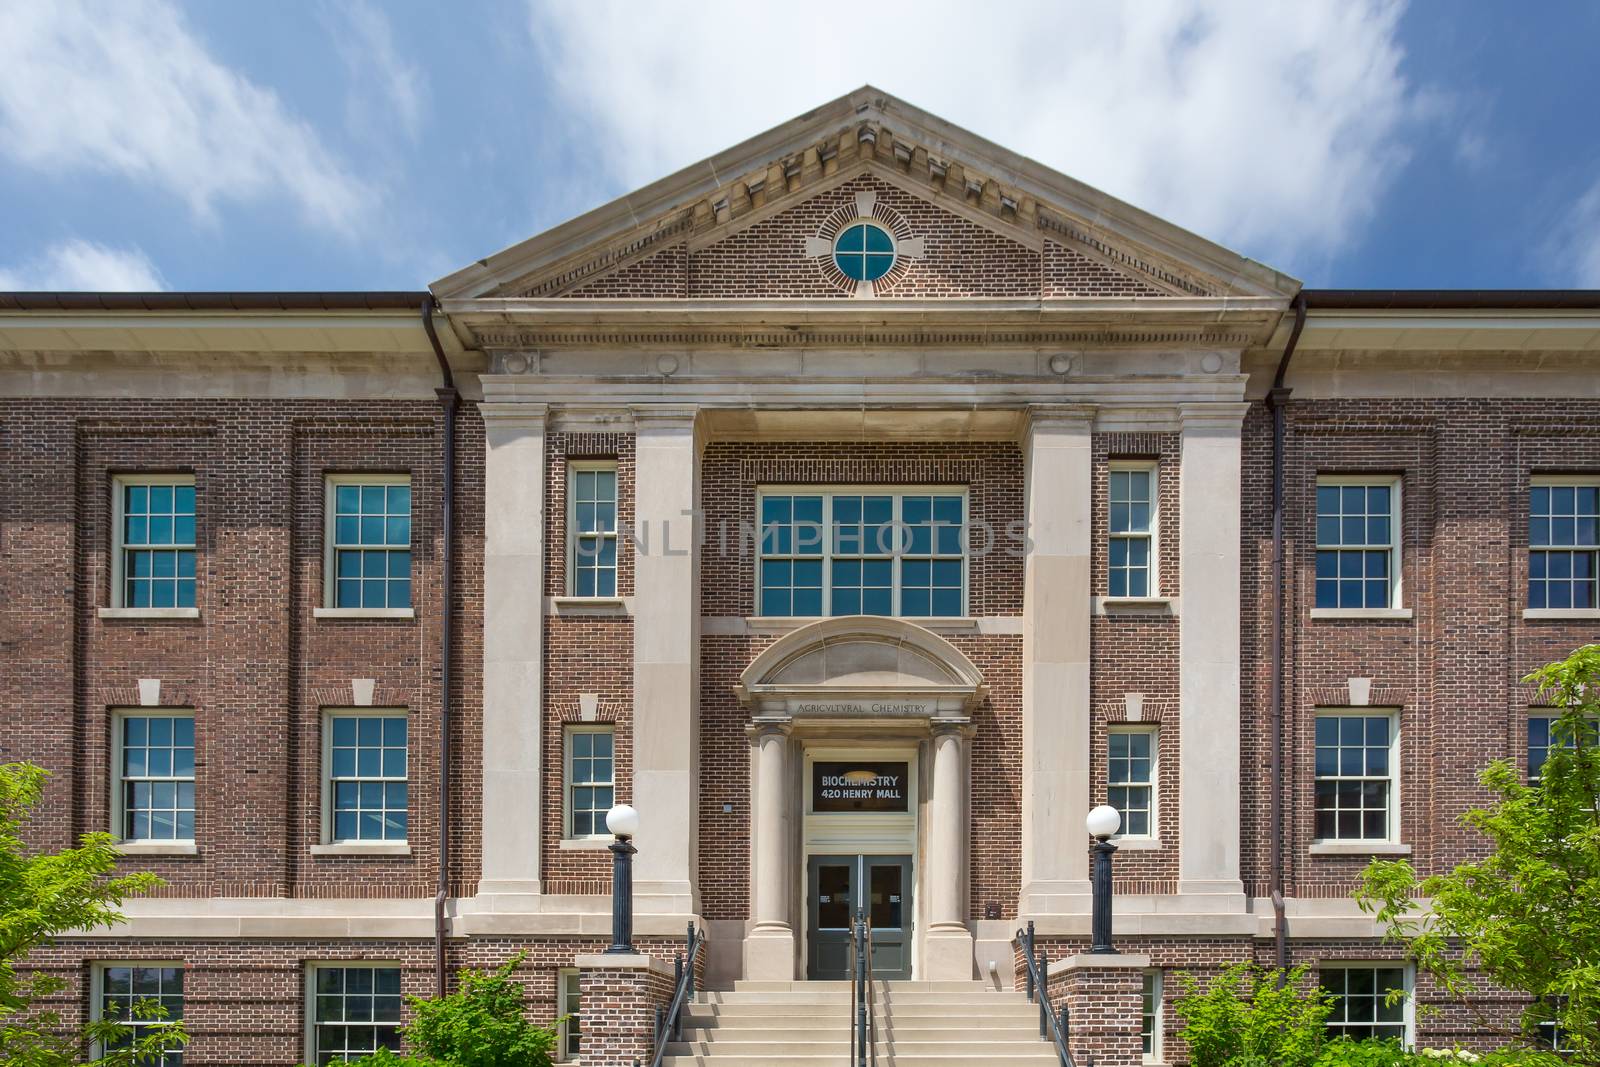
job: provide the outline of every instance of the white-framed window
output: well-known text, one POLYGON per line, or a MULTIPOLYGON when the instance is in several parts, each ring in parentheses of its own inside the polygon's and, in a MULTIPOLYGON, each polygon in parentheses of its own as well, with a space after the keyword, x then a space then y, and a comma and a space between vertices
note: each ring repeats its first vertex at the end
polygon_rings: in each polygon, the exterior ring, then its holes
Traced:
POLYGON ((324 604, 330 608, 391 609, 412 607, 411 480, 408 474, 337 474, 326 478, 324 576, 324 604))
POLYGON ((1156 729, 1148 726, 1112 726, 1107 733, 1107 803, 1122 815, 1120 837, 1154 837, 1156 833, 1156 795, 1158 740, 1156 729))
POLYGON ((606 815, 614 803, 615 771, 614 748, 614 727, 608 724, 567 726, 565 730, 565 836, 572 839, 607 837, 606 815))
POLYGON ((113 478, 112 606, 136 608, 192 608, 196 606, 196 492, 193 474, 127 474, 113 478))
POLYGON ((1371 1038, 1400 1040, 1407 1048, 1412 1045, 1412 1013, 1411 975, 1407 966, 1394 963, 1339 963, 1322 964, 1318 973, 1321 987, 1334 996, 1335 1002, 1326 1024, 1333 1036, 1361 1040, 1371 1038), (1391 1001, 1392 992, 1400 995, 1391 1001))
POLYGON ((1162 1000, 1163 992, 1162 971, 1153 969, 1144 971, 1142 977, 1141 1024, 1142 1059, 1148 1063, 1160 1063, 1163 1052, 1163 1009, 1162 1000))
POLYGON ((557 1059, 561 1062, 572 1062, 580 1060, 582 1031, 580 1011, 581 1007, 580 972, 575 969, 561 969, 558 973, 557 995, 558 999, 558 1016, 562 1018, 558 1030, 557 1059))
POLYGON ((1528 607, 1536 609, 1593 609, 1600 606, 1600 526, 1600 478, 1535 477, 1530 486, 1529 573, 1528 607))
POLYGON ((195 722, 192 710, 139 709, 114 710, 112 721, 113 790, 111 799, 114 836, 125 842, 186 843, 194 841, 195 799, 195 722))
POLYGON ((408 786, 407 777, 408 721, 404 710, 359 708, 330 711, 324 715, 325 818, 324 841, 328 843, 393 843, 406 841, 408 825, 408 786))
POLYGON ((569 462, 567 504, 568 595, 580 597, 613 597, 617 595, 618 518, 617 513, 617 463, 611 460, 584 460, 569 462))
MULTIPOLYGON (((1570 736, 1564 736, 1557 727, 1562 715, 1553 711, 1531 714, 1528 718, 1527 739, 1528 776, 1530 784, 1539 781, 1542 775, 1542 768, 1553 752, 1560 749, 1574 750, 1578 739, 1570 736)), ((1588 734, 1584 739, 1586 743, 1592 745, 1600 742, 1600 723, 1591 718, 1587 720, 1588 734)))
POLYGON ((1108 517, 1109 543, 1108 596, 1115 598, 1141 598, 1157 596, 1158 465, 1150 461, 1111 461, 1109 468, 1108 517))
POLYGON ((1400 607, 1400 551, 1401 479, 1390 476, 1361 475, 1355 476, 1321 476, 1317 480, 1315 607, 1331 609, 1384 609, 1400 607))
POLYGON ((379 1047, 399 1051, 402 997, 400 966, 390 963, 340 962, 312 964, 307 970, 307 1062, 318 1065, 367 1057, 379 1047))
MULTIPOLYGON (((91 975, 91 1015, 94 1020, 113 1020, 127 1025, 130 1029, 124 1039, 93 1049, 95 1057, 123 1048, 184 1017, 183 964, 172 961, 108 961, 93 964, 91 975), (136 1006, 152 1002, 160 1005, 166 1014, 160 1019, 139 1017, 136 1006)), ((175 1046, 169 1051, 164 1051, 158 1060, 144 1061, 144 1067, 181 1067, 183 1060, 182 1046, 175 1046)))
POLYGON ((965 531, 968 494, 960 487, 902 488, 856 486, 847 488, 767 487, 758 491, 759 557, 757 569, 758 612, 765 616, 877 615, 913 617, 959 617, 965 613, 967 573, 965 531))
POLYGON ((1399 721, 1397 713, 1370 709, 1317 712, 1315 731, 1315 838, 1320 841, 1395 841, 1398 835, 1399 721))

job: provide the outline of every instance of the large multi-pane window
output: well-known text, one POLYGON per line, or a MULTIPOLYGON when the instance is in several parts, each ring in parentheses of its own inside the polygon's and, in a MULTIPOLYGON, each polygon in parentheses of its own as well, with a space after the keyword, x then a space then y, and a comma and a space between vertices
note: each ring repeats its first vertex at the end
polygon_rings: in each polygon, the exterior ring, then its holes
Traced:
POLYGON ((1141 1035, 1143 1059, 1147 1062, 1159 1062, 1162 1050, 1162 973, 1156 969, 1143 972, 1141 1011, 1141 1035))
POLYGON ((407 766, 408 728, 405 714, 336 713, 327 716, 326 750, 328 754, 329 828, 328 839, 330 843, 403 842, 407 839, 408 805, 407 766))
POLYGON ((817 491, 773 489, 761 492, 758 504, 760 558, 758 568, 760 614, 769 616, 874 615, 917 617, 960 617, 965 611, 965 492, 958 489, 817 491))
MULTIPOLYGON (((1571 750, 1576 747, 1579 738, 1571 736, 1572 731, 1560 728, 1561 716, 1557 714, 1535 714, 1528 718, 1528 775, 1530 782, 1537 782, 1542 776, 1542 769, 1554 751, 1561 749, 1571 750)), ((1590 718, 1585 724, 1586 733, 1582 740, 1590 746, 1600 742, 1600 725, 1590 718)))
POLYGON ((1397 719, 1391 714, 1337 712, 1317 714, 1315 732, 1315 838, 1325 841, 1391 841, 1397 820, 1394 813, 1396 774, 1397 719))
POLYGON ((1392 479, 1320 478, 1317 485, 1315 607, 1327 609, 1384 609, 1398 606, 1399 480, 1392 479))
POLYGON ((1109 573, 1108 594, 1112 597, 1142 598, 1155 596, 1156 467, 1152 464, 1130 464, 1116 463, 1109 469, 1109 573))
POLYGON ((312 1063, 319 1064, 364 1058, 380 1047, 397 1051, 400 1047, 399 1025, 401 1020, 401 973, 399 967, 378 965, 336 965, 313 965, 310 976, 311 994, 310 1054, 312 1063))
POLYGON ((119 476, 115 481, 114 606, 133 608, 192 608, 196 606, 196 498, 194 477, 186 475, 119 476))
POLYGON ((1326 1024, 1334 1036, 1362 1040, 1370 1038, 1395 1039, 1408 1043, 1406 973, 1404 967, 1389 965, 1356 965, 1344 966, 1324 965, 1320 971, 1320 984, 1336 999, 1326 1024))
POLYGON ((566 735, 566 799, 568 838, 602 837, 606 834, 606 814, 613 805, 615 776, 613 727, 607 726, 569 726, 566 735))
POLYGON ((615 597, 617 589, 617 473, 615 461, 583 461, 573 463, 569 470, 568 516, 569 590, 571 595, 582 597, 615 597))
POLYGON ((1570 479, 1538 479, 1531 486, 1529 545, 1530 549, 1528 607, 1538 609, 1593 609, 1600 605, 1596 582, 1600 582, 1600 482, 1582 482, 1570 479))
POLYGON ((120 714, 114 721, 116 758, 119 783, 115 799, 117 835, 126 842, 188 842, 194 840, 195 794, 195 746, 194 719, 191 714, 129 713, 120 714))
MULTIPOLYGON (((96 968, 96 988, 93 1006, 96 1019, 122 1023, 130 1028, 122 1038, 105 1044, 101 1051, 110 1052, 128 1047, 159 1029, 183 1018, 184 1008, 183 972, 181 964, 139 961, 127 963, 104 963, 96 968), (159 1019, 145 1013, 149 1004, 158 1004, 165 1013, 159 1019)), ((141 1067, 181 1067, 183 1060, 182 1045, 175 1044, 157 1059, 141 1061, 141 1067)))
POLYGON ((581 1004, 580 981, 580 972, 574 969, 564 969, 559 972, 558 983, 559 1014, 561 1018, 558 1039, 558 1060, 565 1062, 578 1061, 581 1055, 581 1041, 582 1033, 580 1013, 581 1004))
POLYGON ((409 476, 401 475, 331 476, 328 481, 328 607, 354 609, 407 609, 411 607, 411 489, 409 476))
POLYGON ((1150 728, 1115 728, 1108 733, 1107 802, 1122 815, 1121 833, 1125 836, 1146 837, 1154 835, 1154 789, 1156 758, 1156 733, 1150 728))

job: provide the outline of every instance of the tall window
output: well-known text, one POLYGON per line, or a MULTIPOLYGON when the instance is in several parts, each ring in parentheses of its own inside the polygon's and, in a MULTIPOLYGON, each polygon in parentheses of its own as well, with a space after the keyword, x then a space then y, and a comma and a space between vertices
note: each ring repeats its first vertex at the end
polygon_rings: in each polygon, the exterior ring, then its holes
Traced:
MULTIPOLYGON (((1576 746, 1578 739, 1571 736, 1558 727, 1562 717, 1558 714, 1530 715, 1528 722, 1528 775, 1530 783, 1541 779, 1543 767, 1553 753, 1559 749, 1573 750, 1576 746)), ((1593 745, 1600 741, 1600 726, 1593 718, 1586 721, 1586 735, 1583 739, 1586 744, 1593 745)))
POLYGON ((614 730, 609 726, 574 726, 568 728, 566 736, 566 806, 569 838, 603 837, 607 833, 605 818, 614 802, 614 730))
POLYGON ((1561 479, 1538 479, 1531 487, 1529 546, 1529 608, 1592 609, 1600 605, 1596 582, 1600 580, 1600 483, 1561 479))
POLYGON ((1147 728, 1114 728, 1108 734, 1108 803, 1122 815, 1122 835, 1135 837, 1148 837, 1154 834, 1154 791, 1156 748, 1156 732, 1147 728))
POLYGON ((558 1060, 565 1062, 576 1061, 581 1057, 581 1040, 582 1032, 580 1014, 581 1003, 580 982, 580 972, 574 969, 564 969, 558 972, 558 1015, 563 1017, 558 1036, 558 1060))
POLYGON ((196 604, 196 501, 194 477, 186 475, 119 476, 115 481, 114 606, 138 608, 193 608, 196 604))
POLYGON ((409 475, 341 475, 328 478, 327 530, 329 583, 326 592, 328 607, 362 609, 403 609, 412 607, 411 580, 411 489, 409 475))
POLYGON ((568 514, 569 593, 581 597, 615 597, 617 588, 617 472, 615 462, 585 461, 572 463, 569 470, 568 514))
POLYGON ((326 741, 329 769, 330 823, 328 840, 333 843, 377 842, 404 842, 407 837, 408 805, 407 768, 407 720, 404 715, 343 713, 328 715, 326 741))
POLYGON ((194 840, 195 791, 194 776, 195 758, 194 717, 189 714, 124 713, 114 720, 119 786, 116 797, 117 834, 127 842, 189 842, 194 840))
POLYGON ((397 1051, 401 1045, 398 1029, 401 1018, 401 973, 399 967, 366 965, 317 965, 312 967, 310 980, 313 1002, 311 1013, 310 1054, 314 1063, 321 1064, 363 1058, 381 1047, 397 1051))
POLYGON ((1397 721, 1393 715, 1357 713, 1319 713, 1316 720, 1315 773, 1315 835, 1318 840, 1390 841, 1397 822, 1394 814, 1397 731, 1397 721))
POLYGON ((1141 1012, 1141 1034, 1143 1059, 1148 1062, 1159 1062, 1162 1050, 1162 976, 1159 970, 1148 970, 1143 973, 1141 1012))
POLYGON ((1152 464, 1130 464, 1114 463, 1109 472, 1109 596, 1140 598, 1156 595, 1154 577, 1156 513, 1156 467, 1152 464))
MULTIPOLYGON (((95 1019, 116 1021, 130 1027, 125 1037, 104 1047, 103 1053, 125 1048, 184 1017, 183 969, 178 963, 105 963, 96 968, 97 991, 92 1005, 95 1019), (135 1006, 152 1002, 159 1004, 166 1014, 162 1019, 140 1017, 135 1006)), ((157 1060, 141 1061, 142 1067, 181 1067, 183 1056, 181 1045, 165 1052, 157 1060)))
POLYGON ((771 616, 800 616, 865 614, 916 617, 956 617, 965 611, 964 491, 957 489, 919 490, 763 491, 759 499, 760 542, 759 581, 760 614, 771 616))
POLYGON ((1315 602, 1316 608, 1377 609, 1397 607, 1399 480, 1393 479, 1320 478, 1317 487, 1317 534, 1315 602))
POLYGON ((1370 1038, 1397 1039, 1408 1044, 1406 972, 1403 967, 1388 965, 1360 965, 1342 966, 1324 965, 1320 971, 1320 984, 1337 999, 1326 1025, 1334 1036, 1360 1040, 1370 1038), (1399 993, 1394 1002, 1390 1002, 1390 993, 1399 993))

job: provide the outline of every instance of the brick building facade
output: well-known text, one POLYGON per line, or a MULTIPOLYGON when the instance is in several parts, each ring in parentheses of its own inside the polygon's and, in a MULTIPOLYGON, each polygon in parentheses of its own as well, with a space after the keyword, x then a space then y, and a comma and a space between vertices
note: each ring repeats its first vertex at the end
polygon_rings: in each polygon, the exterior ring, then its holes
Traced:
MULTIPOLYGON (((0 294, 0 760, 31 760, 52 771, 32 840, 49 849, 101 830, 166 886, 129 904, 127 924, 61 939, 36 962, 70 979, 57 1004, 69 1020, 102 1010, 114 985, 161 969, 181 976, 191 1064, 290 1064, 384 1040, 398 993, 430 993, 439 967, 494 966, 518 952, 537 1016, 573 1012, 588 989, 656 989, 661 978, 577 977, 577 959, 610 943, 610 866, 603 811, 625 801, 642 812, 635 873, 638 945, 668 960, 690 922, 707 933, 706 984, 838 978, 840 901, 871 905, 889 977, 1014 983, 1014 933, 1029 920, 1053 960, 1088 947, 1087 809, 1110 799, 1125 811, 1116 872, 1118 945, 1143 957, 1148 1062, 1183 1062, 1169 1003, 1177 973, 1276 957, 1278 884, 1288 956, 1324 965, 1330 983, 1405 982, 1408 1007, 1395 1019, 1347 983, 1347 1027, 1436 1044, 1481 1041, 1470 1020, 1404 969, 1348 895, 1371 857, 1406 855, 1423 873, 1448 869, 1480 846, 1458 822, 1489 759, 1539 760, 1543 708, 1519 678, 1600 634, 1594 501, 1600 486, 1600 301, 1581 294, 1320 293, 873 90, 863 90, 411 294, 0 294), (446 544, 444 365, 454 384, 452 534, 446 544), (1282 612, 1273 563, 1274 466, 1284 480, 1282 612)), ((1062 995, 1130 994, 1131 974, 1109 972, 1062 995)))

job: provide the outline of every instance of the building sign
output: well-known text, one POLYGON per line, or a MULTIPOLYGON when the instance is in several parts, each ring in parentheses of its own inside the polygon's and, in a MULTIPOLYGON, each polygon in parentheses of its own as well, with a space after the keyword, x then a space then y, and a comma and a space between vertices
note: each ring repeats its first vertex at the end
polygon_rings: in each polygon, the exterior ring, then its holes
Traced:
POLYGON ((924 717, 931 716, 936 710, 933 701, 859 700, 790 700, 790 714, 806 716, 845 716, 924 717))
POLYGON ((908 762, 865 760, 860 761, 820 761, 813 764, 812 787, 812 811, 818 813, 847 812, 908 812, 908 762))

